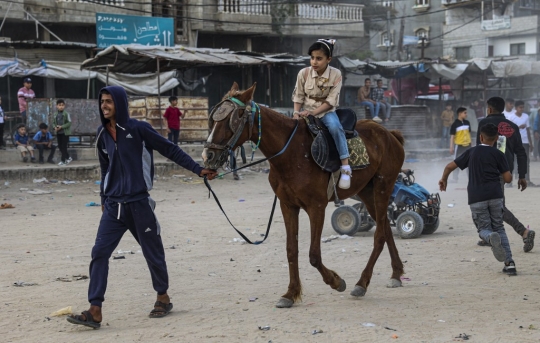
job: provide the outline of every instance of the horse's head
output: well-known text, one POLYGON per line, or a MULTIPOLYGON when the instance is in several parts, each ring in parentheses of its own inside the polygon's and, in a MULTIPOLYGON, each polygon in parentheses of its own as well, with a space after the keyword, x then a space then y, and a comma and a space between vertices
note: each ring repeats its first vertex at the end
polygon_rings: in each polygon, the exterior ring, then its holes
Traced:
POLYGON ((239 91, 236 81, 230 90, 225 96, 221 102, 214 107, 209 117, 209 126, 211 132, 208 138, 202 155, 204 163, 207 168, 216 169, 222 166, 227 160, 229 155, 229 151, 239 146, 249 139, 253 123, 253 119, 251 109, 251 102, 256 85, 255 83, 248 89, 244 91, 239 91))

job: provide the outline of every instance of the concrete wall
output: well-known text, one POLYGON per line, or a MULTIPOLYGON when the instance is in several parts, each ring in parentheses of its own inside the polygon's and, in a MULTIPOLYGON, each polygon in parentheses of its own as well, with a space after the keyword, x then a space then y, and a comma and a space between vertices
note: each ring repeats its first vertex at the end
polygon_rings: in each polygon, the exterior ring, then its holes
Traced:
POLYGON ((525 54, 537 54, 538 37, 534 36, 507 37, 489 39, 489 45, 493 45, 494 56, 510 56, 510 44, 518 44, 525 43, 525 54))

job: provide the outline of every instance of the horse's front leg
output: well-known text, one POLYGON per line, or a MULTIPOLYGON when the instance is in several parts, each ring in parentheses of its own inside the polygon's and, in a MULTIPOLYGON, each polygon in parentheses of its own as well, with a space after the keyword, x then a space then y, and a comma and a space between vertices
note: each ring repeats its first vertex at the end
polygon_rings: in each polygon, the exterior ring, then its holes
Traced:
POLYGON ((322 261, 321 252, 321 236, 324 223, 326 203, 320 206, 316 205, 306 210, 310 219, 311 233, 311 238, 309 256, 310 264, 318 270, 323 278, 323 281, 327 284, 331 286, 331 288, 341 292, 345 291, 346 287, 345 281, 335 272, 325 267, 322 261))
POLYGON ((275 306, 279 308, 290 308, 297 301, 301 300, 302 294, 302 288, 299 275, 298 254, 298 242, 299 220, 299 207, 298 207, 280 202, 280 205, 284 220, 286 230, 287 246, 286 246, 290 280, 288 290, 279 300, 275 306))

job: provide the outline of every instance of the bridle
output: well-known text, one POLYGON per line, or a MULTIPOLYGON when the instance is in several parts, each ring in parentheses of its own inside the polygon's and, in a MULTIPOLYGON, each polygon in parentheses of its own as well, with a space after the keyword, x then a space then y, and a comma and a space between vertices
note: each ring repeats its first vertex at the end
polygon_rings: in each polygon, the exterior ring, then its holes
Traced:
MULTIPOLYGON (((250 105, 246 105, 238 99, 232 97, 222 101, 215 106, 209 117, 209 127, 214 130, 214 122, 223 120, 232 113, 230 120, 230 125, 233 135, 225 145, 206 142, 204 147, 213 149, 222 150, 218 158, 218 167, 222 166, 226 161, 228 156, 237 142, 247 123, 248 123, 249 135, 251 138, 254 121, 254 117, 258 112, 259 132, 257 146, 251 148, 257 149, 261 141, 261 112, 260 108, 255 102, 251 101, 250 105), (244 115, 246 111, 250 111, 252 115, 244 115), (239 115, 239 110, 243 110, 242 116, 239 115)), ((231 222, 205 176, 204 182, 210 193, 211 193, 220 209, 232 227, 247 243, 257 245, 262 243, 267 239, 271 225, 277 201, 277 195, 275 195, 270 216, 268 223, 266 232, 262 240, 253 242, 238 230, 231 222)), ((286 143, 281 150, 272 156, 248 164, 234 170, 228 172, 223 175, 261 163, 272 159, 283 154, 287 149, 296 133, 300 122, 298 120, 293 130, 286 143)))
MULTIPOLYGON (((224 121, 230 114, 229 125, 233 135, 225 145, 208 142, 204 143, 204 148, 217 150, 221 150, 221 152, 217 157, 216 166, 222 166, 227 160, 237 142, 245 127, 248 123, 248 137, 251 137, 253 129, 254 119, 257 114, 259 115, 259 124, 261 119, 261 114, 260 107, 253 100, 247 105, 235 97, 230 97, 223 100, 214 107, 209 117, 209 126, 211 130, 214 129, 215 122, 224 121), (246 116, 246 112, 251 113, 246 116)), ((260 144, 261 137, 261 133, 259 129, 259 139, 255 149, 256 150, 260 144)))

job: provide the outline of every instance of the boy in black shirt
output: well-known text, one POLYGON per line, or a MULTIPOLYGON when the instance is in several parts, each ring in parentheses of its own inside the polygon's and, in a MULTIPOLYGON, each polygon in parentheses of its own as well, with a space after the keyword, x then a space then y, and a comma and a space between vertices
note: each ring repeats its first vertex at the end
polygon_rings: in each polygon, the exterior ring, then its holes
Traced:
MULTIPOLYGON (((517 158, 518 172, 519 178, 517 183, 518 189, 525 190, 527 187, 526 175, 527 171, 527 153, 523 147, 519 128, 512 122, 506 119, 504 115, 502 114, 505 108, 505 101, 499 97, 492 97, 487 102, 487 112, 488 116, 479 122, 478 127, 482 127, 489 123, 494 124, 498 129, 499 136, 497 146, 505 155, 511 174, 514 166, 514 154, 517 158)), ((513 214, 502 201, 505 206, 503 218, 504 222, 508 224, 522 237, 524 245, 524 252, 529 252, 534 248, 535 231, 527 229, 513 214)), ((483 246, 490 244, 481 240, 477 244, 483 246)), ((480 136, 478 133, 477 138, 477 145, 480 144, 480 136)), ((503 190, 504 195, 504 182, 501 181, 500 186, 503 190)))
POLYGON ((480 128, 480 140, 481 144, 466 151, 454 161, 447 165, 439 182, 440 191, 446 191, 448 177, 451 172, 458 168, 462 169, 469 168, 468 198, 473 220, 477 228, 480 238, 491 244, 493 253, 496 259, 501 262, 505 262, 503 272, 509 275, 517 275, 508 239, 504 228, 503 217, 503 193, 500 184, 501 173, 505 183, 511 182, 512 178, 506 158, 502 152, 493 147, 498 138, 498 128, 493 124, 486 124, 480 128))

